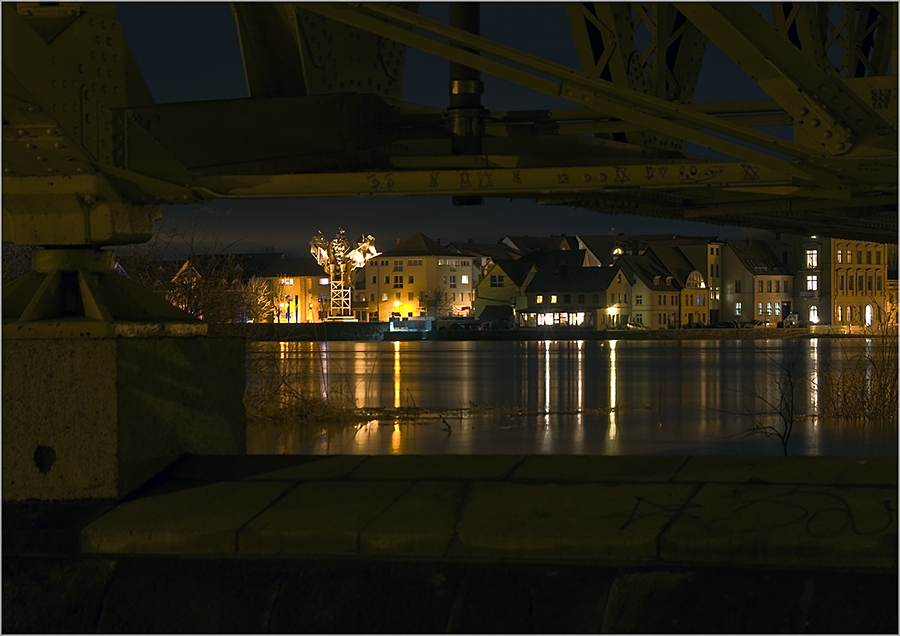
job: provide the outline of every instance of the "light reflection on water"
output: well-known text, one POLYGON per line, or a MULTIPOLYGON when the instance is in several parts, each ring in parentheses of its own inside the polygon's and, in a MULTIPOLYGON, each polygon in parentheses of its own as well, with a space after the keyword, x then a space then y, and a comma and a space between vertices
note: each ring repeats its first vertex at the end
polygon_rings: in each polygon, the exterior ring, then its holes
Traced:
POLYGON ((850 426, 814 418, 821 400, 819 379, 827 365, 839 365, 846 347, 867 347, 864 340, 836 346, 826 338, 797 341, 677 341, 387 342, 253 343, 248 358, 248 391, 278 381, 284 395, 295 391, 307 395, 320 395, 347 406, 446 409, 446 426, 439 418, 416 424, 389 418, 307 439, 284 434, 276 444, 270 431, 251 431, 247 438, 250 453, 456 454, 483 453, 628 454, 781 454, 775 438, 740 438, 750 423, 747 413, 760 410, 755 395, 766 391, 784 358, 795 350, 802 371, 796 401, 804 417, 796 424, 789 451, 795 455, 897 455, 896 427, 850 426), (480 407, 518 407, 528 415, 513 415, 506 411, 480 407), (470 408, 465 418, 452 415, 450 410, 470 408))

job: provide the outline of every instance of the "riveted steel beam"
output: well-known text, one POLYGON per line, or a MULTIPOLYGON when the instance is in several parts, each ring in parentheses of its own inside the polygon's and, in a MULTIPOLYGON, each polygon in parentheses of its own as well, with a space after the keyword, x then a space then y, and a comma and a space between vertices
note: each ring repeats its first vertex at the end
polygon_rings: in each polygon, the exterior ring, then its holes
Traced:
POLYGON ((396 8, 380 4, 364 4, 355 8, 329 3, 304 4, 309 10, 400 41, 544 93, 563 98, 589 108, 771 168, 797 178, 834 183, 835 176, 766 153, 703 131, 705 129, 787 155, 803 158, 809 153, 800 146, 717 119, 686 105, 667 102, 656 97, 621 88, 612 83, 587 77, 582 73, 396 8), (448 39, 446 43, 412 32, 411 28, 420 29, 434 36, 448 39), (470 54, 465 48, 479 50, 483 55, 470 54))
POLYGON ((856 146, 872 146, 877 155, 892 149, 896 153, 896 131, 886 130, 879 115, 863 100, 836 78, 830 76, 804 55, 749 5, 742 3, 676 3, 680 10, 738 64, 797 121, 798 142, 809 144, 819 152, 832 155, 844 154, 856 146))

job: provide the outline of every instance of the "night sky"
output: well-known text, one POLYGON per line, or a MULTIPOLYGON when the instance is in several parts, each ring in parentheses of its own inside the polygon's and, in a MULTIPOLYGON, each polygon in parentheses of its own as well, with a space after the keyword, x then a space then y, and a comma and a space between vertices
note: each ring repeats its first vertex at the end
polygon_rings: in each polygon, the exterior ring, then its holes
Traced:
MULTIPOLYGON (((340 224, 350 235, 373 234, 379 249, 387 249, 399 237, 408 237, 418 231, 439 240, 494 242, 506 235, 585 234, 666 232, 739 238, 740 228, 663 220, 629 215, 609 215, 563 206, 541 206, 531 201, 487 198, 482 206, 452 206, 449 197, 368 198, 243 201, 214 200, 202 205, 164 206, 164 220, 157 226, 161 234, 184 236, 190 233, 209 248, 248 251, 269 250, 308 254, 308 240, 318 230, 331 237, 340 224)), ((247 98, 237 32, 229 6, 224 3, 118 3, 118 17, 156 103, 219 99, 247 98)), ((563 3, 486 3, 482 5, 482 36, 577 69, 578 64, 563 3)), ((768 98, 755 83, 710 43, 694 99, 696 103, 768 98)), ((440 107, 447 107, 447 62, 409 47, 406 55, 403 100, 440 107)), ((485 74, 484 107, 496 110, 571 107, 570 103, 545 96, 485 74)), ((419 13, 446 22, 447 3, 422 3, 419 13)), ((717 156, 693 147, 690 152, 702 156, 717 156)))

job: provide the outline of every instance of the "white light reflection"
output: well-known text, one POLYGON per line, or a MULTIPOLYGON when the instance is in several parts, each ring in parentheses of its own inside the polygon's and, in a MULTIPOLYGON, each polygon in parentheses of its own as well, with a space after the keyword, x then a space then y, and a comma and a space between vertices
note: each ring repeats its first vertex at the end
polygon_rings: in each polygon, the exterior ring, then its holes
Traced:
POLYGON ((551 342, 548 340, 544 342, 544 426, 542 431, 541 444, 541 450, 548 453, 551 449, 551 441, 549 433, 550 417, 550 352, 551 342))
POLYGON ((366 343, 358 342, 354 344, 354 373, 353 382, 355 383, 354 391, 355 407, 360 408, 368 406, 368 381, 367 383, 366 352, 367 348, 366 343))
POLYGON ((400 400, 401 380, 400 347, 400 341, 393 341, 394 357, 393 375, 394 397, 394 408, 400 408, 401 404, 400 400))
POLYGON ((616 417, 616 395, 617 391, 616 382, 616 350, 617 340, 609 340, 610 353, 609 374, 609 425, 608 436, 610 440, 614 440, 617 436, 616 417))
POLYGON ((320 362, 322 371, 322 393, 323 399, 328 400, 328 382, 329 378, 328 357, 328 341, 323 341, 319 343, 318 342, 320 362))
POLYGON ((811 363, 812 365, 810 378, 811 394, 811 404, 814 426, 817 427, 818 423, 818 414, 819 408, 818 399, 819 385, 818 362, 818 339, 813 337, 810 341, 811 351, 811 363))
POLYGON ((584 393, 583 368, 583 349, 584 341, 580 340, 577 343, 577 404, 576 427, 574 438, 575 443, 580 447, 583 441, 584 434, 583 423, 584 393))

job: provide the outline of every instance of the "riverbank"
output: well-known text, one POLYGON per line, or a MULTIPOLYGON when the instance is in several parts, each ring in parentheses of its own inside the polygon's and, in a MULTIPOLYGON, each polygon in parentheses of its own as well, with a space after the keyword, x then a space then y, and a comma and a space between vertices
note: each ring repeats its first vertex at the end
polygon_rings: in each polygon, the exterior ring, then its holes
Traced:
POLYGON ((462 341, 617 340, 738 340, 793 339, 811 337, 844 338, 872 338, 873 334, 864 332, 846 333, 825 327, 730 329, 709 328, 660 330, 642 329, 620 329, 596 330, 572 327, 543 327, 506 330, 480 330, 450 327, 427 330, 391 331, 389 323, 273 323, 210 325, 210 335, 242 336, 254 341, 308 342, 341 341, 400 341, 417 340, 462 341))

